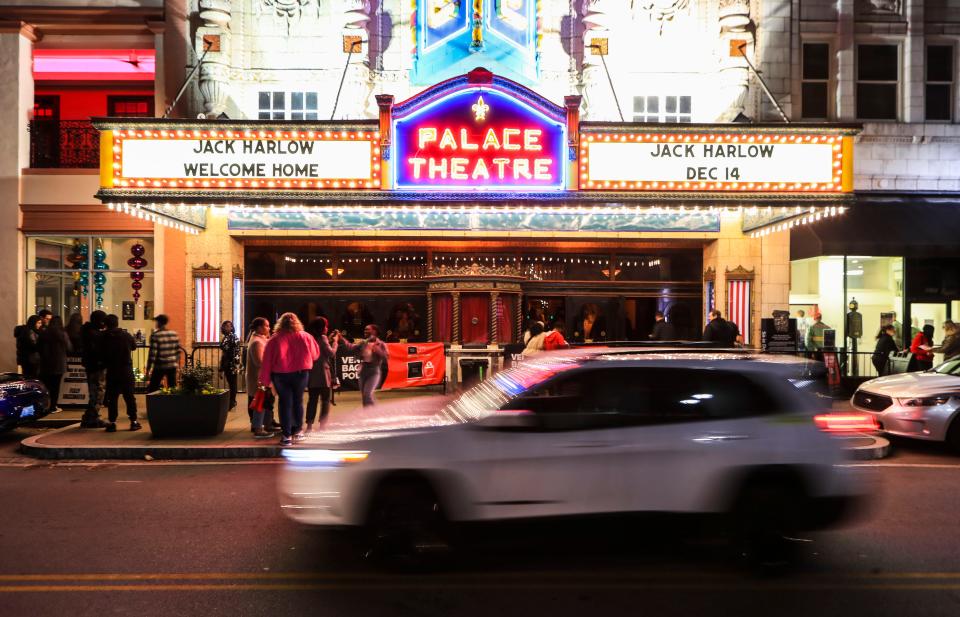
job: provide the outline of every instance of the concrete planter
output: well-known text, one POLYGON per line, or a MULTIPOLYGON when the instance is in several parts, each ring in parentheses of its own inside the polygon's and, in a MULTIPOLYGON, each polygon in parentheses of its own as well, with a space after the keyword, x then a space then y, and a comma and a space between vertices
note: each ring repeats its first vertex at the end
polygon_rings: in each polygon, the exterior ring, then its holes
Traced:
POLYGON ((229 399, 229 392, 224 391, 218 394, 202 395, 176 395, 156 393, 148 394, 146 398, 147 416, 151 431, 154 437, 171 437, 214 436, 223 432, 228 411, 229 399))

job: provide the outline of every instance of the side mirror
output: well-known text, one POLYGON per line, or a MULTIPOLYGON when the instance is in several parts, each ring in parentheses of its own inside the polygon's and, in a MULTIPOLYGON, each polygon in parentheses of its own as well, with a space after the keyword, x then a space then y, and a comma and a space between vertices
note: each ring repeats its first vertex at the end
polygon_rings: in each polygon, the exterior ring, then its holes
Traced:
POLYGON ((536 426, 536 416, 531 410, 502 410, 497 411, 478 421, 475 425, 479 428, 493 430, 526 429, 532 428, 536 426))

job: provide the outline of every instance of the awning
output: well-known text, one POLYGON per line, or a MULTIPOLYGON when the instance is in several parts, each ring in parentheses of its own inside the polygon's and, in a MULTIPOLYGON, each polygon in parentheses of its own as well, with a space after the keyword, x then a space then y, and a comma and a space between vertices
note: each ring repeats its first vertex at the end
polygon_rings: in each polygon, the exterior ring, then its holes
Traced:
POLYGON ((852 255, 934 257, 960 257, 960 197, 945 197, 941 195, 891 194, 857 194, 856 203, 841 216, 819 225, 798 227, 791 229, 791 260, 828 255, 852 255))

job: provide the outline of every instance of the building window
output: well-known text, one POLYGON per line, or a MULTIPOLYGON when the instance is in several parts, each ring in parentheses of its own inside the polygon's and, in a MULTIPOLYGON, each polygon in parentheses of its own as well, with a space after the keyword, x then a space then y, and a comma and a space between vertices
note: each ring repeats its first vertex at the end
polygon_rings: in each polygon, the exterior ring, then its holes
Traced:
POLYGON ((858 119, 896 120, 898 107, 899 49, 897 45, 886 45, 868 44, 857 46, 857 57, 856 111, 858 119))
POLYGON ((953 96, 952 85, 954 72, 953 63, 954 50, 952 45, 928 45, 926 51, 925 119, 929 121, 952 121, 953 109, 953 96))
POLYGON ((634 96, 634 105, 633 122, 692 123, 692 96, 687 96, 665 95, 666 96, 634 96))
POLYGON ((258 99, 258 118, 269 120, 318 120, 318 97, 316 92, 275 92, 260 92, 258 99))
POLYGON ((802 68, 801 117, 813 119, 828 119, 829 81, 829 45, 825 43, 811 43, 803 45, 802 58, 802 68))
POLYGON ((109 117, 154 117, 154 100, 153 96, 120 96, 108 95, 107 100, 107 112, 109 117))

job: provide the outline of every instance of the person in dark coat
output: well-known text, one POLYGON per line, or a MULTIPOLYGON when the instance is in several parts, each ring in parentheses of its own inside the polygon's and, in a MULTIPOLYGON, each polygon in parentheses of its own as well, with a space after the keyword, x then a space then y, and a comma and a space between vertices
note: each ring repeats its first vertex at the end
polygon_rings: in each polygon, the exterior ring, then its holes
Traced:
POLYGON ((67 369, 67 355, 72 351, 72 347, 60 316, 53 316, 47 327, 40 332, 38 338, 40 357, 40 379, 49 391, 51 412, 62 411, 58 406, 61 380, 67 369))
POLYGON ((703 333, 703 340, 719 343, 723 347, 734 347, 739 336, 739 329, 735 323, 723 319, 720 311, 715 309, 709 312, 710 320, 706 326, 703 333))
POLYGON ((41 318, 37 315, 31 315, 25 325, 17 326, 13 332, 16 339, 16 348, 17 362, 25 379, 36 379, 39 374, 40 359, 39 348, 39 334, 41 326, 41 318))
POLYGON ((877 342, 872 358, 872 362, 876 368, 878 375, 884 375, 888 373, 887 369, 890 353, 894 353, 899 351, 895 338, 896 334, 896 328, 891 323, 881 328, 876 338, 877 342))
POLYGON ((65 327, 65 330, 71 343, 73 355, 80 355, 82 351, 82 334, 83 319, 80 313, 73 313, 70 317, 65 327))
POLYGON ((227 383, 229 391, 229 409, 235 408, 238 388, 238 376, 242 361, 242 349, 240 341, 236 334, 232 321, 223 321, 221 328, 221 339, 220 344, 221 356, 219 368, 227 383))
POLYGON ((105 326, 106 312, 99 310, 91 312, 90 320, 83 325, 80 332, 81 348, 81 359, 85 370, 88 389, 88 400, 87 407, 81 422, 81 428, 102 428, 107 425, 100 417, 100 408, 103 403, 105 388, 105 371, 101 348, 105 326))
POLYGON ((338 332, 328 336, 328 320, 323 317, 318 317, 310 322, 307 330, 317 341, 320 351, 320 355, 314 362, 308 380, 308 401, 306 411, 306 433, 311 432, 316 419, 319 402, 320 412, 319 421, 321 425, 325 422, 329 413, 334 376, 332 369, 332 359, 335 358, 338 345, 338 332))
POLYGON ((664 313, 658 310, 655 314, 655 324, 652 332, 649 337, 653 340, 662 341, 671 341, 678 340, 674 326, 670 323, 666 321, 664 313))
POLYGON ((135 431, 143 428, 137 419, 137 406, 134 394, 134 379, 132 354, 136 347, 135 339, 127 332, 119 328, 119 317, 111 314, 105 318, 106 331, 103 333, 101 346, 103 362, 106 372, 106 384, 105 401, 108 411, 108 421, 105 432, 115 432, 119 410, 118 406, 119 398, 123 397, 126 408, 127 415, 130 420, 130 430, 135 431))

